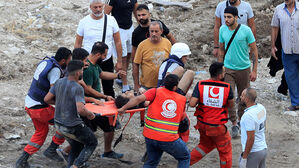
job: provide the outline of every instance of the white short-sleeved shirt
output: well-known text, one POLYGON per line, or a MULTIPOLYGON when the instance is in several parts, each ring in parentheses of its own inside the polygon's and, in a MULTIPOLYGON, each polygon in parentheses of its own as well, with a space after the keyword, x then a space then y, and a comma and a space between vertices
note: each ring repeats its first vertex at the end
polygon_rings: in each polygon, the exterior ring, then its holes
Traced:
MULTIPOLYGON (((59 78, 60 80, 61 73, 60 69, 57 67, 53 67, 55 68, 52 68, 49 72, 47 76, 48 81, 49 79, 50 85, 53 85, 59 78)), ((25 107, 30 108, 37 105, 41 105, 43 103, 34 100, 28 95, 26 95, 25 100, 25 107)), ((38 73, 43 71, 42 67, 43 68, 44 68, 43 63, 47 63, 45 61, 38 65, 38 66, 35 72, 34 77, 36 80, 39 80, 37 79, 36 79, 39 75, 38 73)))
MULTIPOLYGON (((162 80, 162 75, 165 69, 165 67, 167 63, 168 62, 164 62, 164 64, 163 62, 159 69, 158 80, 162 80)), ((166 72, 170 73, 174 71, 178 66, 179 68, 179 64, 175 63, 172 63, 170 67, 168 68, 166 72)))
MULTIPOLYGON (((98 41, 102 41, 104 22, 104 15, 101 19, 97 20, 93 19, 90 15, 86 15, 82 20, 80 20, 77 30, 77 34, 80 36, 83 36, 83 48, 87 50, 90 54, 93 44, 98 41)), ((114 41, 113 34, 118 32, 119 31, 119 27, 114 17, 109 15, 107 15, 107 25, 105 42, 108 46, 109 47, 106 59, 104 61, 110 58, 112 54, 114 41)))
POLYGON ((266 110, 263 105, 259 104, 250 107, 246 109, 245 110, 240 122, 241 126, 241 138, 242 150, 244 153, 247 139, 247 131, 255 131, 255 138, 254 143, 250 152, 255 152, 260 151, 266 148, 267 148, 264 131, 265 131, 266 117, 266 110))
MULTIPOLYGON (((238 9, 238 16, 239 14, 238 22, 239 24, 243 24, 248 25, 248 19, 254 17, 253 11, 250 4, 246 2, 242 1, 241 2, 238 6, 235 7, 238 9)), ((225 25, 224 12, 224 11, 226 7, 226 2, 228 1, 224 1, 222 2, 221 2, 217 5, 215 13, 216 17, 220 18, 221 20, 221 24, 224 25, 225 25)), ((229 2, 228 4, 230 5, 229 2)))

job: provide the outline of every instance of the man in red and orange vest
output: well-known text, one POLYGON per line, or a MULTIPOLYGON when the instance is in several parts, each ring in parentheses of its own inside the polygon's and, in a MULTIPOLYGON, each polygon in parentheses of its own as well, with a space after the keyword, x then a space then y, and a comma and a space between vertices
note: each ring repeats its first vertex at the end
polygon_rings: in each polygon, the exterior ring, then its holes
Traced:
POLYGON ((190 165, 194 164, 201 159, 215 148, 218 150, 220 158, 220 168, 230 168, 232 165, 232 151, 231 138, 228 130, 225 124, 228 120, 228 107, 233 107, 234 103, 233 94, 230 84, 221 81, 224 77, 224 70, 223 63, 215 62, 210 66, 209 70, 211 78, 209 80, 205 80, 199 81, 195 87, 191 98, 189 104, 192 108, 193 107, 197 106, 195 114, 194 114, 197 118, 197 123, 194 129, 198 129, 200 134, 200 143, 192 150, 191 154, 191 158, 190 165))
POLYGON ((179 136, 179 128, 180 122, 186 118, 185 108, 186 102, 186 98, 183 96, 175 92, 178 86, 179 79, 177 75, 173 74, 170 74, 166 76, 164 83, 165 87, 155 88, 150 89, 143 94, 132 99, 128 103, 118 110, 121 114, 127 109, 135 106, 142 102, 146 101, 150 101, 150 103, 147 114, 144 127, 143 134, 145 137, 146 146, 148 158, 145 162, 144 168, 153 167, 157 167, 157 166, 164 151, 168 153, 174 157, 178 162, 178 168, 184 168, 189 167, 190 161, 190 154, 188 149, 185 143, 179 136))

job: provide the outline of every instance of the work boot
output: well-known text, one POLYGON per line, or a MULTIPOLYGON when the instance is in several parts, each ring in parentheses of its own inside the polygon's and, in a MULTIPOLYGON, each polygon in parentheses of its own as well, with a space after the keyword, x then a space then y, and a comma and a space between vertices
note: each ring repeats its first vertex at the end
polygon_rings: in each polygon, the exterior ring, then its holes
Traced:
POLYGON ((52 160, 59 162, 63 162, 63 159, 57 154, 56 149, 57 149, 59 145, 56 144, 52 141, 49 147, 44 151, 43 155, 52 160))
POLYGON ((20 156, 16 163, 16 168, 30 168, 30 166, 27 161, 30 156, 31 155, 26 152, 24 150, 21 156, 20 156))

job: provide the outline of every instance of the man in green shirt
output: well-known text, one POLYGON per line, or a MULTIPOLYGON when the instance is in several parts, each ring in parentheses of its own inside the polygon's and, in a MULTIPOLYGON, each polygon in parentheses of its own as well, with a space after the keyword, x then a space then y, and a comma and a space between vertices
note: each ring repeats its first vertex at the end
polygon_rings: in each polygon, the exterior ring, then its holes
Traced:
MULTIPOLYGON (((96 42, 93 46, 90 54, 87 61, 88 61, 90 65, 84 70, 83 77, 84 82, 85 82, 88 89, 91 93, 89 96, 93 96, 92 92, 93 93, 97 92, 98 93, 102 92, 101 91, 100 84, 100 78, 102 79, 109 80, 123 77, 127 76, 125 72, 121 70, 119 72, 115 73, 102 71, 100 67, 97 63, 100 62, 106 58, 108 47, 105 43, 101 42, 96 42)), ((118 159, 124 156, 122 155, 124 154, 117 153, 113 151, 112 152, 111 145, 113 140, 114 134, 114 127, 110 126, 108 117, 97 116, 93 121, 92 119, 92 125, 96 127, 95 128, 91 128, 95 131, 97 126, 99 126, 104 132, 104 154, 100 156, 102 157, 106 157, 118 159)), ((106 100, 112 100, 114 99, 110 96, 104 95, 102 94, 103 96, 99 98, 103 98, 106 100)))

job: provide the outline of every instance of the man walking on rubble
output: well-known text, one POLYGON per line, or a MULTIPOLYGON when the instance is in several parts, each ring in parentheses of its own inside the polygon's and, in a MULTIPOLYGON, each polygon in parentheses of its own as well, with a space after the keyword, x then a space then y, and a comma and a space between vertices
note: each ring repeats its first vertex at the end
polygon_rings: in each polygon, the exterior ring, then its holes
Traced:
MULTIPOLYGON (((255 39, 253 34, 251 30, 248 26, 242 24, 238 24, 237 20, 239 15, 237 8, 232 6, 225 7, 224 13, 225 21, 226 25, 221 26, 219 36, 220 50, 220 54, 218 58, 218 62, 224 62, 225 74, 224 81, 230 84, 234 92, 236 86, 237 87, 238 97, 238 101, 241 94, 244 89, 250 87, 250 81, 255 81, 257 76, 258 53, 255 39), (251 51, 254 55, 252 71, 250 68, 251 64, 249 53, 249 45, 251 51)), ((235 109, 228 108, 230 119, 233 125, 232 130, 232 137, 236 137, 239 131, 239 127, 237 124, 237 119, 235 109)), ((245 107, 238 103, 238 119, 240 120, 243 114, 245 107)))
POLYGON ((193 165, 214 149, 217 148, 220 158, 220 168, 231 168, 232 164, 232 151, 231 138, 226 126, 224 125, 228 122, 228 118, 227 107, 233 107, 234 105, 233 93, 229 83, 222 82, 225 73, 223 63, 215 62, 209 67, 210 76, 210 80, 203 80, 198 82, 195 87, 191 98, 189 103, 190 107, 196 107, 195 115, 197 118, 197 123, 195 127, 199 131, 200 135, 200 141, 198 145, 192 150, 191 154, 191 158, 190 165, 193 165))
MULTIPOLYGON (((28 144, 26 145, 22 154, 19 158, 16 163, 16 168, 25 168, 30 166, 27 161, 30 156, 38 151, 41 147, 46 139, 49 129, 48 124, 54 125, 53 119, 55 110, 54 107, 44 102, 44 98, 50 89, 58 79, 64 76, 63 71, 71 59, 72 55, 71 51, 64 47, 60 47, 57 51, 54 57, 48 57, 40 62, 36 69, 30 88, 27 95, 25 99, 25 109, 27 113, 30 117, 33 123, 35 129, 35 133, 32 136, 28 144)), ((61 162, 64 161, 56 154, 56 148, 64 142, 64 139, 57 131, 54 137, 53 135, 52 141, 50 145, 43 154, 47 157, 53 160, 61 162)))

